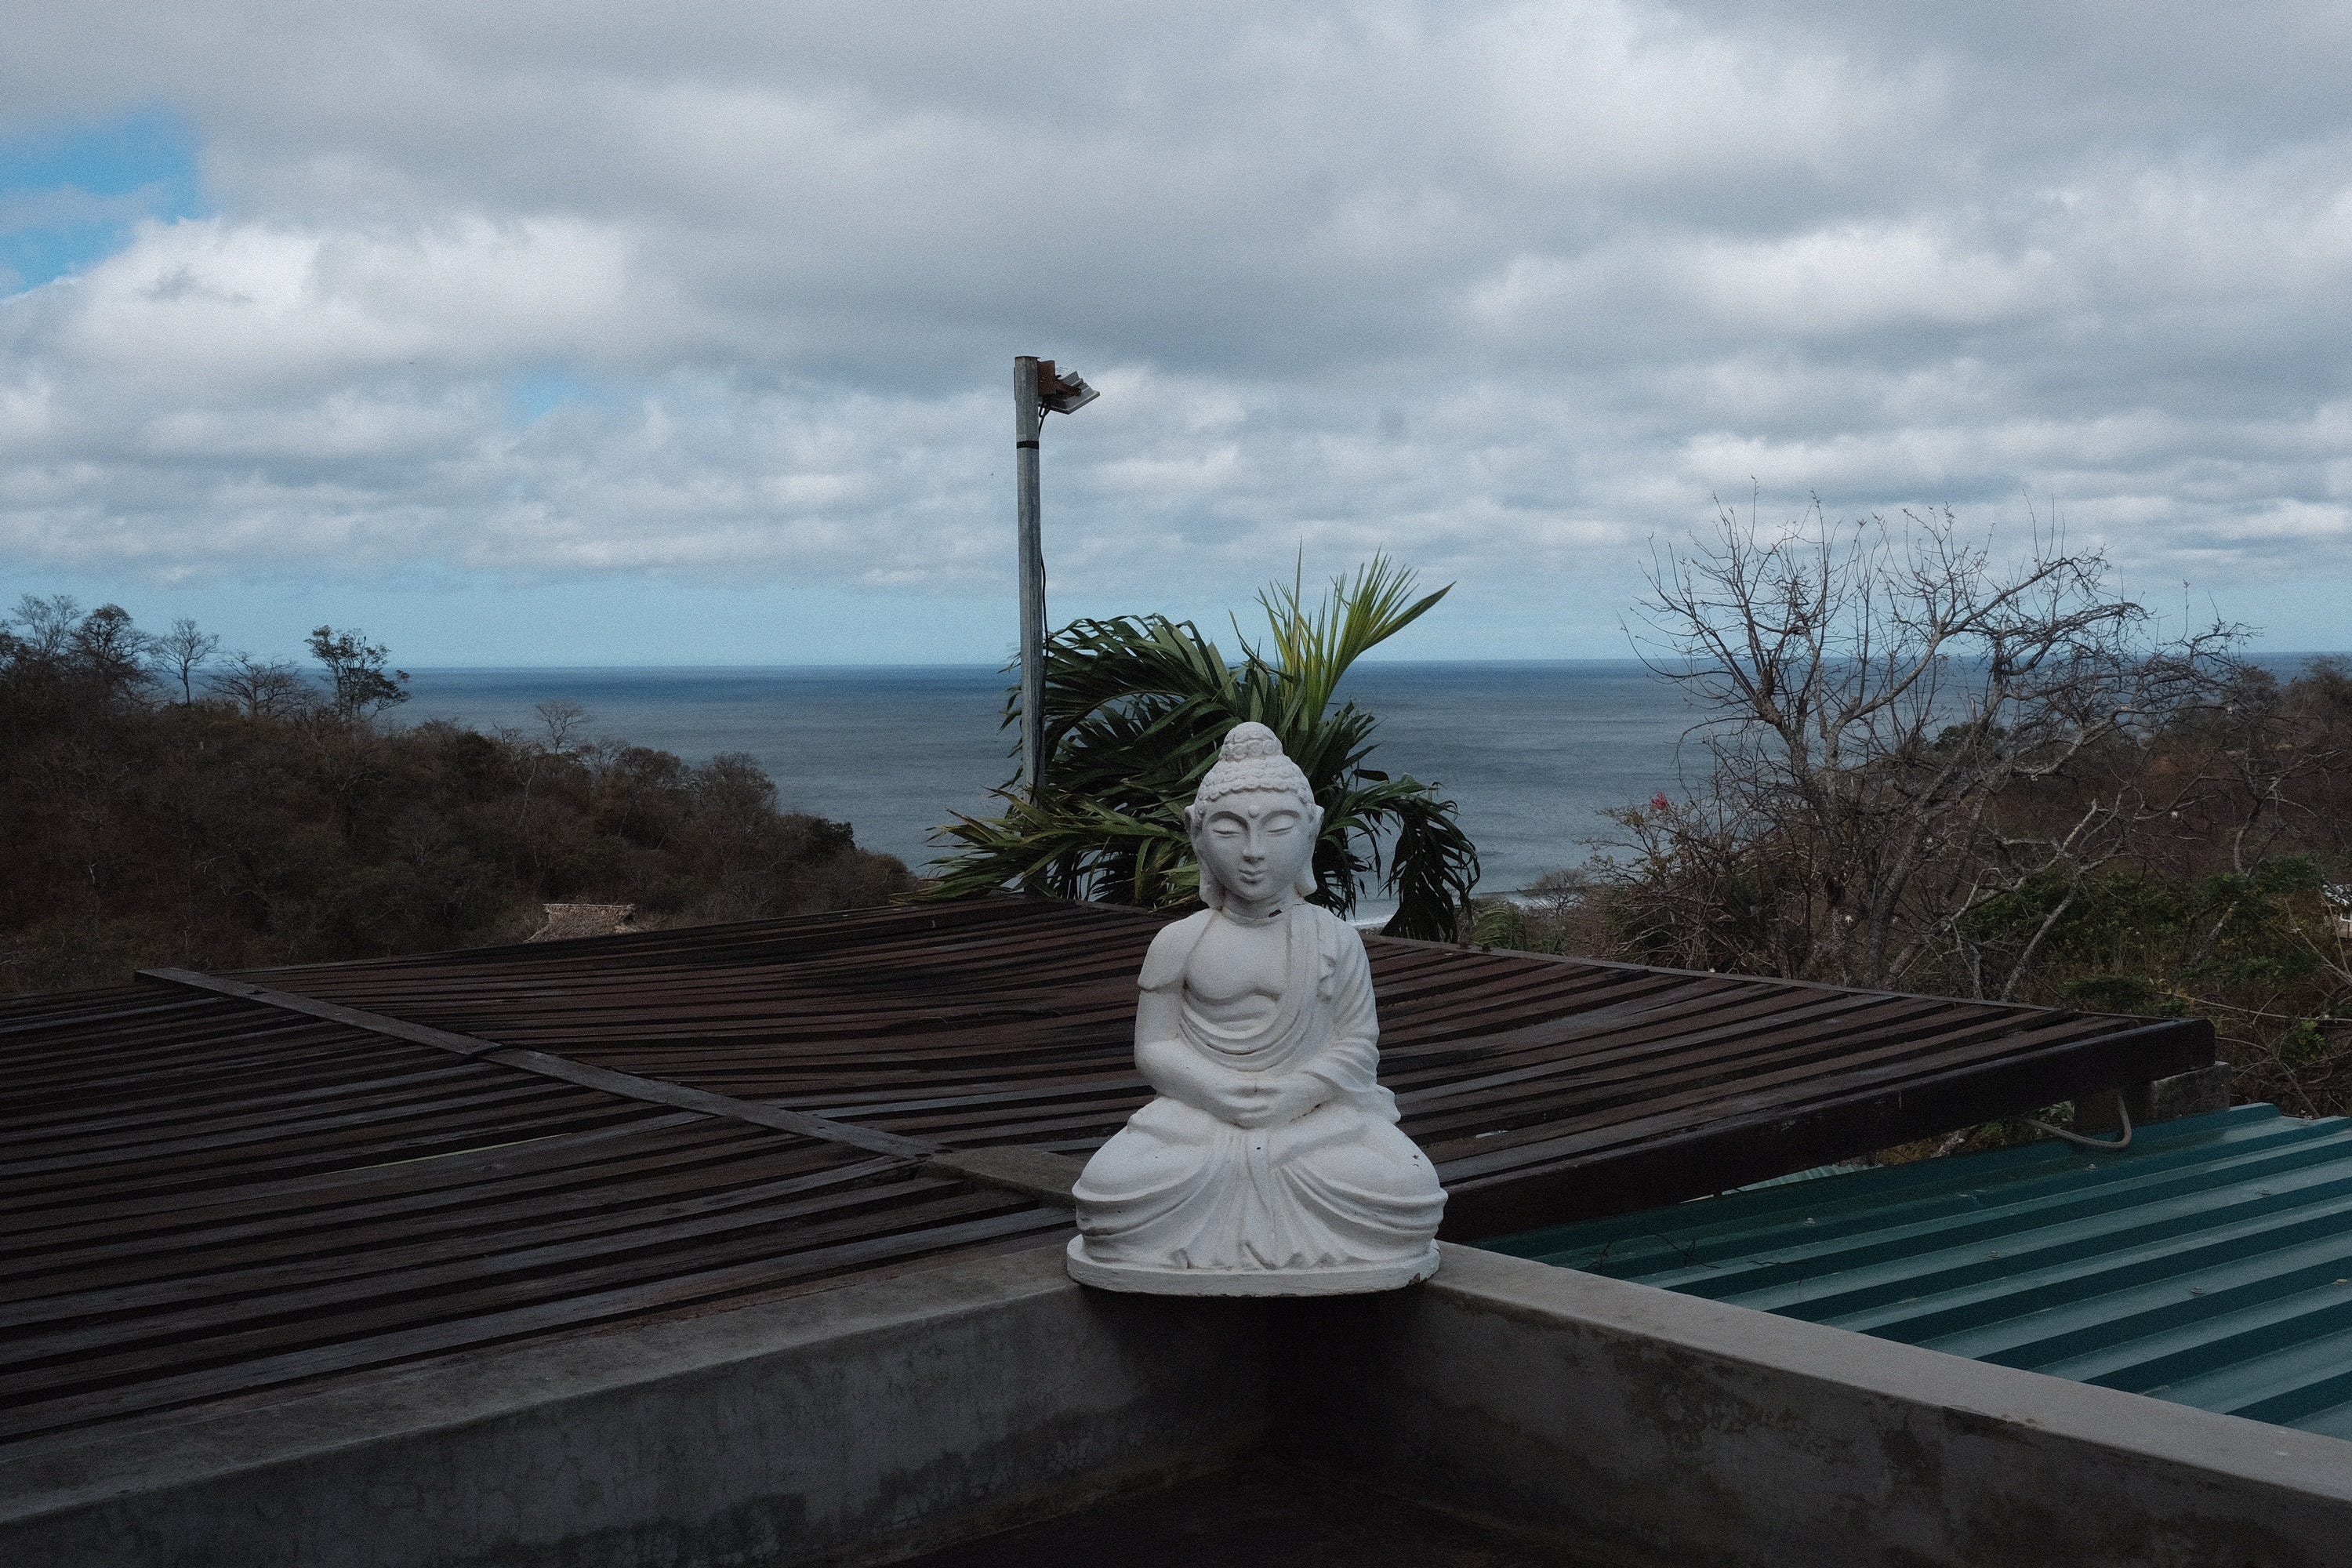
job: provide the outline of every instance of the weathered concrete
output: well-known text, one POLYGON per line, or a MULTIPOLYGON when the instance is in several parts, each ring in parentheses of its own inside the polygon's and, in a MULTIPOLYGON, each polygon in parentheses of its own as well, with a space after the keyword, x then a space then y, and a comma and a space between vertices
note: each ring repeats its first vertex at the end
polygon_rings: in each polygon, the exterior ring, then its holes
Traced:
POLYGON ((1066 1516, 946 1548, 911 1562, 905 1568, 1046 1568, 1069 1563, 1092 1568, 1630 1568, 1621 1562, 1591 1556, 1557 1542, 1479 1525, 1402 1500, 1386 1488, 1369 1486, 1290 1463, 1277 1451, 1262 1450, 1215 1474, 1099 1502, 1066 1516))
POLYGON ((2352 1559, 2352 1444, 1945 1355, 1686 1296, 1452 1247, 1434 1282, 1398 1296, 1283 1307, 1299 1389, 1282 1442, 1422 1501, 1522 1528, 1537 1527, 1617 1557, 1696 1568, 2066 1564, 2071 1568, 2320 1568, 2352 1559))
POLYGON ((1664 1291, 1449 1246, 1436 1280, 1393 1295, 1279 1301, 1171 1300, 1087 1292, 1067 1280, 1055 1247, 672 1323, 491 1354, 251 1409, 15 1447, 0 1459, 0 1564, 64 1568, 684 1568, 885 1562, 1226 1463, 1260 1443, 1381 1491, 1617 1563, 1693 1568, 1932 1568, 2062 1563, 2072 1568, 2308 1568, 2352 1561, 2352 1444, 1962 1360, 1664 1291))
POLYGON ((2154 1080, 2149 1087, 2148 1121, 2154 1123, 2229 1109, 2230 1062, 2217 1061, 2209 1067, 2154 1080))
POLYGON ((1065 1278, 1059 1247, 691 1320, 487 1356, 250 1411, 19 1450, 0 1462, 0 1563, 29 1568, 617 1568, 888 1561, 926 1546, 1066 1510, 1140 1479, 1213 1468, 1264 1437, 1268 1336, 1258 1303, 1173 1303, 1084 1293, 1065 1278))

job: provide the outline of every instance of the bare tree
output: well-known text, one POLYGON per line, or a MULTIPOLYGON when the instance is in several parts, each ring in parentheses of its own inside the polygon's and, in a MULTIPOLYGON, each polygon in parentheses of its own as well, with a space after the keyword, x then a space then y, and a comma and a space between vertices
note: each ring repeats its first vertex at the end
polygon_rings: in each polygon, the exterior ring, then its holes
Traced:
POLYGON ((551 699, 536 704, 534 710, 541 721, 542 729, 541 742, 548 752, 560 756, 570 756, 577 748, 577 736, 593 716, 585 706, 571 699, 551 699))
POLYGON ((183 685, 184 705, 193 705, 193 675, 216 653, 220 645, 219 636, 202 633, 194 618, 183 616, 175 618, 169 631, 154 638, 152 647, 164 669, 177 677, 183 685))
POLYGON ((1554 921, 1563 921, 1582 904, 1591 890, 1592 876, 1588 869, 1581 868, 1553 868, 1541 872, 1522 892, 1528 906, 1554 921))
POLYGON ((96 677, 110 696, 142 687, 151 678, 142 662, 156 645, 153 637, 137 627, 130 612, 114 604, 104 604, 84 615, 76 600, 66 595, 41 596, 27 595, 19 597, 13 616, 0 623, 0 628, 13 625, 22 629, 9 639, 26 657, 57 668, 96 677))
POLYGON ((1949 513, 1832 524, 1819 510, 1770 536, 1727 510, 1712 537, 1652 568, 1643 652, 1654 670, 1688 691, 1704 715, 1694 735, 1708 765, 1696 792, 1613 813, 1633 858, 1624 872, 1633 917, 1681 962, 1881 987, 1927 973, 1981 994, 2010 995, 2086 878, 2127 852, 2136 828, 2183 809, 2205 781, 2146 768, 2142 744, 2151 730, 2214 698, 2231 669, 2231 628, 2160 640, 2147 612, 2109 591, 2105 560, 2038 531, 2017 560, 1996 561, 1990 534, 1963 532, 1949 513), (2033 930, 1989 944, 1971 931, 1970 912, 2029 882, 2057 889, 2033 930))
POLYGON ((247 717, 257 719, 293 713, 309 705, 312 689, 290 662, 266 659, 241 650, 229 656, 225 668, 205 677, 208 689, 236 703, 247 717))
POLYGON ((19 597, 12 619, 22 630, 21 640, 29 654, 41 660, 60 658, 69 648, 75 629, 82 618, 79 602, 68 595, 24 595, 19 597))

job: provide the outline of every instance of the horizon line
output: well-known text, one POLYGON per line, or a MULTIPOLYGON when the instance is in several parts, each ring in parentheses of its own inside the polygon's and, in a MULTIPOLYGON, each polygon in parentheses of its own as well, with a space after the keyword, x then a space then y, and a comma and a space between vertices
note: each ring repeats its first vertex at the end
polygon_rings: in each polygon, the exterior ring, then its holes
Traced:
MULTIPOLYGON (((410 673, 518 673, 597 670, 614 671, 958 670, 1008 673, 1013 666, 980 660, 882 661, 839 660, 835 661, 770 661, 730 663, 648 662, 588 662, 414 664, 404 666, 410 673)), ((1641 666, 1647 662, 1635 655, 1566 656, 1542 658, 1362 658, 1356 667, 1525 667, 1613 664, 1641 666)), ((2261 651, 2243 656, 2257 663, 2298 659, 2352 658, 2352 649, 2287 649, 2261 651)))

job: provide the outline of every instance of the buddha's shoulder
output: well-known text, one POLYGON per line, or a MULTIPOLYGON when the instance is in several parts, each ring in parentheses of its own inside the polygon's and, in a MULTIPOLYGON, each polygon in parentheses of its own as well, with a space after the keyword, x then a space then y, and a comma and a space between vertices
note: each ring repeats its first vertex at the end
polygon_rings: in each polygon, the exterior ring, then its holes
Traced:
POLYGON ((1138 981, 1143 990, 1160 990, 1181 980, 1184 964, 1214 917, 1213 911, 1203 909, 1162 927, 1152 938, 1138 981))
POLYGON ((1361 933, 1355 925, 1326 908, 1313 904, 1298 905, 1299 917, 1306 920, 1315 928, 1328 945, 1329 950, 1340 954, 1362 955, 1364 952, 1361 933))
POLYGON ((1163 926, 1154 937, 1151 945, 1153 952, 1171 948, 1188 949, 1196 943, 1216 916, 1213 910, 1202 909, 1163 926))

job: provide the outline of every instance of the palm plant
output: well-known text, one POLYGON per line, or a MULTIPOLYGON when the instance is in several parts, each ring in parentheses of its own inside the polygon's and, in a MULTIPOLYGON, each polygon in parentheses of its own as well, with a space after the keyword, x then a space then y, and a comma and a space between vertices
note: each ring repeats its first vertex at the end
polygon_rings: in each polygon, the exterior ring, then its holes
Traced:
MULTIPOLYGON (((1378 720, 1351 701, 1333 703, 1341 679, 1357 658, 1418 619, 1445 595, 1446 588, 1414 599, 1412 573, 1378 556, 1310 606, 1298 580, 1257 595, 1270 627, 1269 647, 1242 640, 1243 658, 1234 664, 1192 624, 1153 615, 1077 621, 1046 641, 1044 721, 1046 787, 1034 798, 1003 789, 999 816, 959 818, 940 834, 958 847, 929 897, 950 898, 1003 888, 1149 907, 1181 905, 1198 896, 1182 814, 1232 725, 1253 719, 1273 729, 1310 783, 1325 814, 1315 857, 1316 900, 1343 915, 1352 911, 1360 885, 1373 879, 1399 900, 1388 933, 1452 940, 1479 872, 1475 849, 1458 826, 1455 805, 1424 784, 1365 766, 1378 720)), ((1019 721, 1017 687, 1007 703, 1006 725, 1019 721)))

